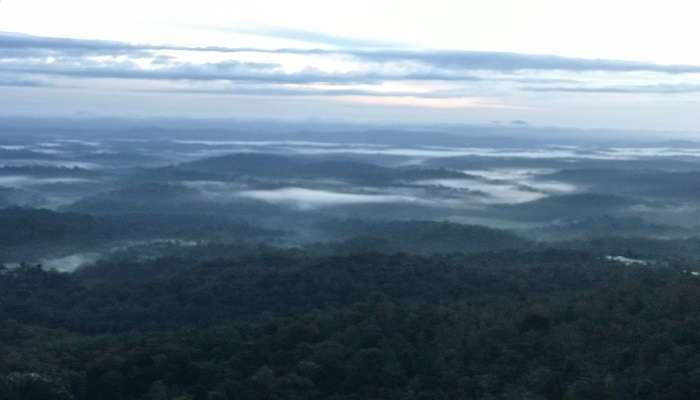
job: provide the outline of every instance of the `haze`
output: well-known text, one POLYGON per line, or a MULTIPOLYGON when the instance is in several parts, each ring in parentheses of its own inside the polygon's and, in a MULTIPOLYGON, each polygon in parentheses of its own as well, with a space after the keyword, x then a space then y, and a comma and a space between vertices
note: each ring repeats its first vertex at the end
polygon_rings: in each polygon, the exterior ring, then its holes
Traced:
POLYGON ((700 54, 695 43, 700 34, 696 1, 461 0, 407 1, 174 1, 0 0, 0 400, 700 400, 700 54))
POLYGON ((5 115, 164 117, 180 116, 225 118, 306 119, 383 123, 405 122, 495 124, 521 120, 533 125, 689 131, 700 129, 697 115, 700 90, 700 59, 691 41, 700 35, 695 19, 697 5, 691 1, 647 2, 598 0, 571 4, 550 0, 522 1, 452 1, 420 2, 364 1, 349 3, 314 1, 199 2, 127 1, 116 2, 4 0, 0 5, 0 112, 5 115))

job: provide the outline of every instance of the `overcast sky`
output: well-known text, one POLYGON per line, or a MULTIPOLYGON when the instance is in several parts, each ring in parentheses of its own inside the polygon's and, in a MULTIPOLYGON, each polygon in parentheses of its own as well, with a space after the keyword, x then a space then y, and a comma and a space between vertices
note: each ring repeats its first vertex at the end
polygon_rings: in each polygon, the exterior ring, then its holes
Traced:
POLYGON ((7 115, 89 115, 323 119, 368 122, 420 122, 509 123, 519 119, 535 125, 690 130, 700 130, 700 56, 695 43, 700 36, 699 7, 694 1, 595 0, 579 1, 544 0, 320 1, 303 0, 287 1, 178 1, 0 0, 0 113, 7 115))

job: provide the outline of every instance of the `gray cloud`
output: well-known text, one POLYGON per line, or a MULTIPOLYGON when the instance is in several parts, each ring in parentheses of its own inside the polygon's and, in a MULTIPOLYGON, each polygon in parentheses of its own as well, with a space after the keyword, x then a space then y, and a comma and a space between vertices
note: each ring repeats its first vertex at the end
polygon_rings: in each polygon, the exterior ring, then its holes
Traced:
POLYGON ((643 71, 675 74, 700 73, 700 65, 664 65, 651 63, 614 60, 571 58, 547 55, 536 55, 496 52, 421 50, 368 50, 346 49, 329 50, 319 49, 271 49, 220 47, 198 47, 163 45, 142 45, 108 41, 50 38, 22 35, 0 34, 0 57, 4 57, 5 51, 13 51, 16 56, 21 50, 35 54, 40 50, 48 52, 63 52, 67 54, 138 54, 166 50, 236 53, 250 52, 259 53, 319 55, 340 55, 351 56, 365 61, 381 63, 404 62, 415 62, 429 67, 454 70, 480 70, 510 72, 529 70, 550 71, 554 70, 582 72, 586 71, 635 72, 643 71))
POLYGON ((42 37, 36 36, 3 32, 0 32, 0 58, 27 56, 29 57, 45 55, 53 53, 69 55, 97 55, 128 54, 132 55, 141 54, 148 54, 144 52, 154 50, 158 50, 160 46, 152 46, 134 45, 126 43, 113 41, 42 37))
POLYGON ((378 97, 403 97, 435 99, 461 98, 470 96, 470 94, 460 91, 405 92, 391 91, 380 91, 349 89, 322 89, 288 88, 273 87, 261 88, 251 88, 232 88, 210 89, 189 88, 185 89, 153 89, 135 90, 135 92, 148 93, 173 93, 196 94, 226 95, 233 96, 355 96, 378 97))
POLYGON ((455 73, 430 72, 426 73, 391 73, 369 72, 331 73, 309 68, 297 73, 284 73, 281 64, 232 61, 199 64, 183 63, 166 58, 162 59, 158 58, 154 64, 158 67, 145 69, 131 62, 99 62, 85 58, 68 58, 58 58, 50 63, 34 61, 0 61, 0 72, 27 75, 57 76, 75 78, 104 78, 149 80, 230 81, 287 84, 307 84, 314 83, 337 84, 371 84, 386 81, 440 81, 471 82, 484 81, 485 79, 470 75, 455 73))
POLYGON ((285 73, 279 64, 231 61, 197 64, 176 62, 171 59, 158 59, 153 63, 157 68, 144 69, 131 62, 96 62, 91 59, 57 59, 53 63, 37 62, 0 62, 0 72, 25 75, 59 76, 72 78, 117 79, 167 81, 215 81, 252 82, 274 84, 374 84, 393 81, 414 81, 419 82, 439 81, 461 83, 496 82, 529 84, 527 85, 576 83, 576 80, 501 76, 483 77, 453 71, 405 72, 363 72, 331 73, 309 68, 300 72, 285 73))
POLYGON ((440 68, 474 70, 505 71, 510 72, 526 70, 556 70, 582 72, 587 71, 630 72, 638 72, 643 71, 676 74, 700 72, 700 66, 692 65, 665 65, 650 63, 600 59, 591 59, 571 58, 547 55, 535 55, 499 52, 443 51, 425 51, 384 50, 380 51, 354 51, 349 53, 366 60, 381 62, 413 61, 440 68))
POLYGON ((25 56, 29 57, 61 54, 70 56, 107 55, 151 56, 153 52, 170 50, 177 51, 205 52, 240 53, 268 53, 291 54, 330 54, 334 52, 317 49, 263 49, 240 47, 231 47, 209 46, 200 47, 192 46, 161 45, 147 44, 137 44, 113 41, 80 39, 44 37, 4 32, 0 32, 0 58, 17 57, 25 56))
POLYGON ((578 86, 553 86, 531 87, 525 87, 519 88, 524 91, 552 93, 555 92, 572 93, 613 94, 685 94, 700 93, 700 84, 656 84, 652 85, 639 85, 617 86, 598 86, 594 87, 578 86))
POLYGON ((281 65, 277 64, 231 61, 212 63, 198 64, 166 62, 161 67, 154 69, 144 69, 131 62, 99 62, 83 59, 61 59, 51 63, 38 62, 26 63, 8 62, 0 63, 0 72, 19 74, 25 74, 68 77, 75 78, 111 78, 120 79, 213 81, 217 80, 280 83, 353 82, 375 80, 370 76, 328 74, 318 71, 311 71, 289 74, 281 72, 281 65))
POLYGON ((389 79, 397 79, 397 77, 383 76, 368 74, 331 74, 315 71, 295 73, 285 73, 252 67, 240 62, 234 69, 234 64, 227 62, 228 66, 233 68, 226 69, 216 64, 195 65, 190 64, 161 68, 153 70, 141 69, 129 64, 80 66, 48 64, 22 65, 0 65, 0 72, 23 74, 35 74, 49 76, 58 76, 74 78, 95 78, 102 79, 106 78, 144 80, 159 80, 176 81, 180 80, 199 81, 231 81, 292 84, 329 83, 329 84, 374 83, 389 79))

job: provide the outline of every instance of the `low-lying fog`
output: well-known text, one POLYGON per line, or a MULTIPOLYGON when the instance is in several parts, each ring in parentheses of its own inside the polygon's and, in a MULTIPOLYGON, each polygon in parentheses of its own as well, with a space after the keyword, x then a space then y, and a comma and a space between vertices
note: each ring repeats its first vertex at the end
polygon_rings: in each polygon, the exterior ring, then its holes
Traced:
MULTIPOLYGON (((39 251, 34 259, 48 268, 67 271, 100 258, 95 246, 140 234, 145 241, 181 236, 193 228, 197 235, 228 237, 231 223, 246 223, 263 229, 291 231, 282 242, 325 238, 314 224, 325 218, 414 219, 474 223, 513 230, 545 240, 595 234, 607 223, 623 234, 679 236, 694 236, 700 196, 700 145, 686 142, 575 143, 572 139, 557 141, 475 137, 424 132, 419 145, 402 140, 402 132, 360 135, 355 142, 349 136, 327 133, 297 131, 286 136, 229 132, 210 138, 200 131, 130 130, 91 133, 83 131, 45 130, 24 135, 19 129, 0 142, 0 206, 5 209, 15 206, 50 209, 65 215, 130 218, 149 229, 110 226, 109 233, 99 232, 94 244, 53 245, 49 251, 39 251)), ((6 258, 4 262, 25 261, 6 258)))
MULTIPOLYGON (((300 141, 188 140, 166 140, 157 138, 140 140, 137 146, 125 146, 122 139, 93 140, 65 139, 49 142, 3 145, 0 163, 0 186, 25 190, 34 190, 51 199, 53 189, 69 190, 72 185, 78 188, 99 182, 96 178, 75 177, 82 172, 99 169, 102 174, 112 179, 116 175, 126 175, 125 170, 163 166, 231 154, 265 153, 329 160, 360 160, 381 165, 425 168, 434 165, 446 168, 434 159, 450 161, 464 159, 478 160, 479 169, 464 169, 457 166, 452 170, 464 173, 464 178, 444 178, 395 181, 392 186, 369 193, 363 188, 319 188, 320 180, 309 183, 312 187, 299 186, 300 182, 289 180, 293 185, 284 185, 284 181, 276 182, 277 188, 256 188, 248 182, 241 184, 229 181, 203 181, 202 186, 209 185, 206 192, 224 198, 239 196, 299 208, 364 203, 427 203, 438 200, 439 190, 428 193, 417 190, 408 195, 395 193, 396 188, 415 187, 428 187, 450 190, 449 202, 441 203, 455 205, 454 198, 457 192, 462 192, 465 203, 479 202, 492 204, 531 202, 551 195, 573 193, 583 189, 575 182, 566 182, 546 177, 561 169, 561 163, 555 163, 554 168, 503 168, 502 162, 527 164, 528 160, 563 160, 573 168, 588 160, 623 161, 666 158, 700 158, 700 149, 615 147, 611 148, 552 145, 541 148, 503 148, 473 147, 450 148, 435 146, 397 147, 379 144, 300 141), (54 168, 50 176, 43 176, 47 171, 34 175, 33 167, 54 168), (45 148, 62 150, 46 152, 45 148), (489 168, 489 159, 493 159, 493 165, 489 168), (44 158, 34 158, 41 153, 44 158)), ((116 180, 113 187, 129 183, 116 180)), ((193 187, 198 185, 183 181, 193 187)))

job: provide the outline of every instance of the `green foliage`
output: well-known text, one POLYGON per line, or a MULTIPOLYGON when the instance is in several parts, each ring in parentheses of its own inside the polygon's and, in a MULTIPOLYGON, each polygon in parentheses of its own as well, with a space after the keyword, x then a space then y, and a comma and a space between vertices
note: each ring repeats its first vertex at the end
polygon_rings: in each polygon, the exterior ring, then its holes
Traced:
POLYGON ((194 259, 172 258, 128 265, 102 265, 71 275, 52 273, 28 266, 0 274, 0 399, 19 399, 348 399, 687 399, 700 397, 700 279, 673 269, 624 267, 581 252, 563 251, 520 252, 507 251, 466 256, 430 256, 390 255, 376 253, 317 257, 299 250, 263 250, 199 264, 194 259))
POLYGON ((349 239, 340 246, 335 246, 334 251, 341 251, 347 248, 354 251, 371 249, 377 251, 391 250, 425 254, 458 252, 463 253, 483 253, 489 251, 509 249, 523 249, 533 247, 532 243, 508 231, 481 226, 443 222, 408 220, 410 221, 368 221, 356 220, 329 221, 319 224, 324 231, 349 239))

